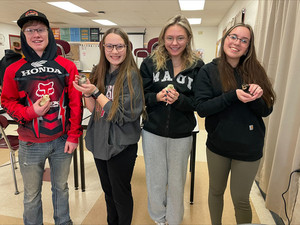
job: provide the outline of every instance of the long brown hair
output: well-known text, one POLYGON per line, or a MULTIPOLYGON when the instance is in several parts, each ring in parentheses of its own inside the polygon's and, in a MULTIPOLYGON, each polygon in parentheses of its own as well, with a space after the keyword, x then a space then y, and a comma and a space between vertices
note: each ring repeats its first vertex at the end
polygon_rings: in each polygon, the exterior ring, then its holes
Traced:
POLYGON ((276 96, 271 83, 267 75, 265 70, 262 66, 257 59, 256 54, 254 43, 254 33, 252 28, 250 25, 241 23, 233 26, 226 32, 222 38, 221 43, 221 53, 219 62, 218 66, 222 83, 223 91, 227 92, 228 91, 238 89, 236 80, 234 76, 234 69, 227 61, 227 57, 224 51, 224 44, 225 40, 232 30, 238 27, 243 27, 247 28, 250 32, 250 40, 247 52, 240 59, 237 68, 239 74, 242 78, 243 82, 246 84, 254 83, 259 85, 263 90, 263 94, 262 98, 267 104, 270 108, 274 104, 276 96))
POLYGON ((159 36, 158 41, 158 45, 156 49, 153 53, 151 57, 153 57, 153 59, 156 65, 156 70, 165 69, 166 67, 166 62, 169 57, 168 51, 165 47, 165 34, 167 30, 170 26, 178 25, 182 27, 186 32, 188 38, 188 42, 186 47, 181 56, 184 68, 189 68, 195 65, 195 61, 198 59, 196 55, 193 51, 192 49, 193 39, 193 35, 191 27, 187 19, 187 18, 182 15, 177 15, 171 18, 170 18, 162 29, 159 36))
MULTIPOLYGON (((115 84, 113 94, 114 98, 112 104, 112 106, 107 118, 108 121, 111 121, 114 117, 118 109, 120 102, 121 101, 121 104, 124 108, 124 95, 123 97, 124 89, 124 81, 127 80, 130 94, 130 105, 132 113, 135 104, 134 99, 138 99, 136 98, 140 96, 133 96, 135 95, 132 83, 132 71, 138 75, 141 90, 143 90, 142 79, 132 54, 131 44, 127 34, 122 29, 117 27, 118 28, 111 28, 105 32, 102 40, 99 44, 100 52, 100 59, 98 64, 95 69, 91 75, 91 83, 97 86, 99 90, 103 93, 105 93, 105 77, 109 70, 110 64, 108 60, 106 59, 103 45, 108 34, 113 33, 119 35, 123 39, 126 46, 126 56, 123 62, 119 66, 119 70, 115 84), (120 99, 121 95, 121 100, 120 99)), ((143 100, 143 116, 145 112, 145 102, 144 98, 143 91, 141 91, 141 96, 143 100)))

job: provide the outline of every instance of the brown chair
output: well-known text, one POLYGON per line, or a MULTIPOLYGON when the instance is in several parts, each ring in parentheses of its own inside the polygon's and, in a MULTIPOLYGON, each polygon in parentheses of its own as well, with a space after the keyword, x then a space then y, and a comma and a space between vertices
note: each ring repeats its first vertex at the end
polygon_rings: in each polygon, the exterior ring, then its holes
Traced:
POLYGON ((0 116, 0 128, 2 136, 2 137, 0 140, 0 148, 9 149, 10 153, 10 162, 13 176, 15 188, 15 195, 19 194, 17 183, 15 170, 17 169, 16 162, 15 152, 19 149, 19 143, 18 136, 16 135, 6 135, 5 130, 9 124, 7 119, 5 116, 1 115, 0 116))

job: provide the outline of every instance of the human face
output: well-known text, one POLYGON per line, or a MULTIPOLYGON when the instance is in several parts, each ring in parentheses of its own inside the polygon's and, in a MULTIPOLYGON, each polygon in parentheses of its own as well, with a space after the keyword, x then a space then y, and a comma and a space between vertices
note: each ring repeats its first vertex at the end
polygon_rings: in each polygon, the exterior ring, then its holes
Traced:
POLYGON ((241 56, 242 56, 247 53, 250 41, 250 32, 248 28, 240 26, 233 29, 225 39, 224 43, 224 47, 223 49, 226 55, 227 62, 232 66, 235 67, 238 65, 241 56))
POLYGON ((176 24, 171 26, 166 30, 164 38, 165 43, 165 47, 167 50, 171 58, 173 57, 177 57, 181 56, 186 47, 189 40, 187 34, 185 30, 182 26, 176 24))
POLYGON ((23 30, 24 34, 25 34, 26 40, 28 44, 40 57, 42 56, 44 51, 48 45, 49 42, 48 37, 48 30, 47 26, 42 23, 38 22, 36 22, 29 26, 25 26, 23 30))
POLYGON ((118 51, 117 49, 118 47, 117 46, 125 45, 125 43, 123 39, 122 39, 120 35, 113 33, 111 33, 107 35, 104 41, 104 46, 105 56, 108 61, 109 61, 110 65, 110 72, 112 72, 119 67, 120 64, 125 60, 126 56, 126 46, 121 50, 118 51), (108 45, 113 45, 113 49, 107 49, 105 46, 108 45))

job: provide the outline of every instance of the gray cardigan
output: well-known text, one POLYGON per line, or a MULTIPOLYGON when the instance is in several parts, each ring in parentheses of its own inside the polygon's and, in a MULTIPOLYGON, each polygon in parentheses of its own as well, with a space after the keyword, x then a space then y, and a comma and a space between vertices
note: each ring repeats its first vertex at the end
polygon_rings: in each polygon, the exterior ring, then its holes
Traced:
POLYGON ((114 71, 113 73, 107 74, 105 82, 106 88, 105 94, 110 100, 103 108, 100 118, 95 118, 95 111, 98 107, 95 107, 88 125, 85 140, 87 149, 91 151, 96 159, 108 160, 122 151, 129 145, 137 143, 139 141, 141 129, 140 124, 140 116, 142 112, 143 106, 142 96, 143 92, 140 82, 138 78, 139 75, 134 72, 132 74, 132 83, 134 91, 133 110, 131 112, 130 101, 130 96, 127 79, 124 82, 124 95, 124 109, 121 103, 117 112, 112 121, 107 121, 107 117, 111 108, 113 99, 113 91, 115 82, 118 75, 118 71, 114 71))

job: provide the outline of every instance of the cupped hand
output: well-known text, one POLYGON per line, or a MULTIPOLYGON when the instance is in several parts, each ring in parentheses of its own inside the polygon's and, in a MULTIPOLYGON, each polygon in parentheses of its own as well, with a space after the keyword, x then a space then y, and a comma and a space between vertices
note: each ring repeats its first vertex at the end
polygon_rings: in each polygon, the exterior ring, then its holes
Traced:
POLYGON ((81 92, 86 96, 89 96, 96 90, 96 86, 90 83, 89 79, 87 77, 87 82, 84 84, 79 85, 78 82, 79 77, 80 77, 79 75, 75 75, 75 80, 73 81, 73 85, 75 89, 81 92))
POLYGON ((49 102, 51 101, 47 101, 43 106, 40 106, 40 102, 42 101, 42 98, 41 98, 37 100, 33 105, 34 112, 39 116, 43 116, 49 111, 51 103, 49 102))
POLYGON ((163 101, 163 102, 167 102, 167 91, 164 89, 161 90, 161 91, 156 94, 156 98, 158 102, 163 101))
POLYGON ((167 104, 173 104, 179 97, 179 93, 175 90, 177 89, 169 89, 167 92, 167 104))
POLYGON ((259 85, 255 84, 250 84, 249 91, 248 93, 244 91, 241 89, 237 89, 236 92, 237 96, 239 100, 245 103, 253 101, 259 98, 263 95, 263 90, 259 85))
POLYGON ((249 91, 249 92, 251 95, 256 97, 256 99, 261 97, 263 94, 263 90, 259 85, 255 84, 250 84, 249 91))

